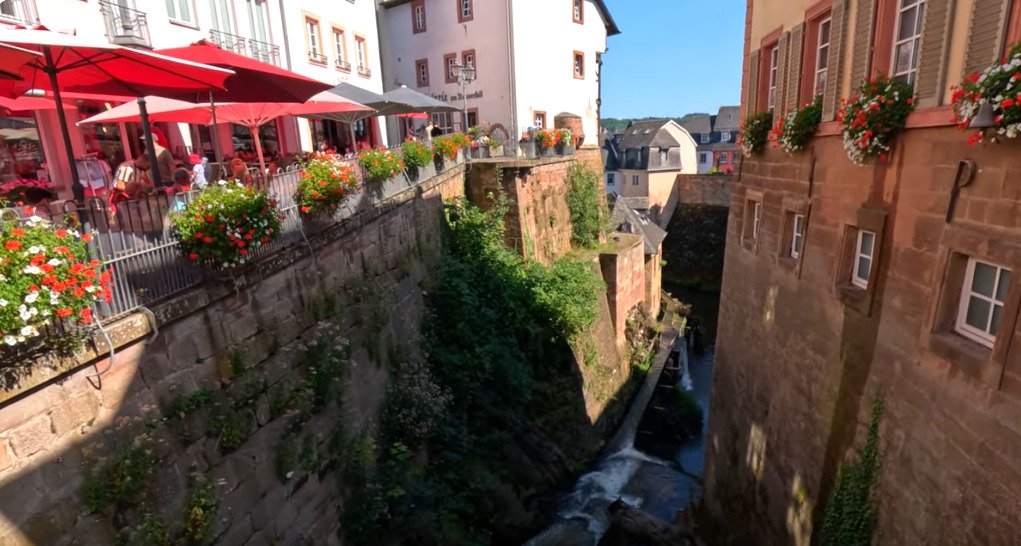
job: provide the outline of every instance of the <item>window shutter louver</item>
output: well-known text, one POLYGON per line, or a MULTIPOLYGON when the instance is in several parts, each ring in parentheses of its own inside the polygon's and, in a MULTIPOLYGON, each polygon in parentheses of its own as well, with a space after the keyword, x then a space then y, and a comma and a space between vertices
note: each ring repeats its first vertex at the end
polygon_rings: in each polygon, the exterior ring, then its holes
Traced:
POLYGON ((964 68, 965 76, 984 69, 995 61, 999 59, 1003 43, 1010 4, 1010 0, 975 0, 973 8, 968 37, 964 68))
POLYGON ((950 35, 951 13, 956 3, 952 0, 927 0, 918 71, 915 87, 915 93, 920 107, 936 106, 941 102, 946 75, 947 59, 950 35))
POLYGON ((847 28, 847 13, 849 4, 847 0, 834 0, 832 8, 831 31, 831 37, 828 61, 828 75, 823 95, 822 116, 822 121, 831 121, 835 119, 839 97, 840 86, 843 69, 845 35, 847 28))
POLYGON ((756 50, 749 55, 749 64, 748 87, 746 91, 746 114, 750 115, 757 112, 757 102, 759 73, 761 69, 760 62, 760 51, 756 50))
POLYGON ((785 79, 787 62, 789 32, 784 32, 780 37, 776 46, 778 53, 776 82, 776 96, 774 102, 774 108, 775 116, 781 115, 785 110, 785 94, 786 84, 785 79))
POLYGON ((793 109, 799 107, 800 100, 799 93, 801 86, 801 78, 804 44, 804 23, 800 23, 793 28, 790 35, 789 48, 790 52, 788 61, 786 83, 785 104, 788 109, 793 109))
POLYGON ((850 75, 852 92, 869 76, 869 71, 872 55, 873 29, 876 10, 876 0, 859 0, 857 11, 855 15, 855 27, 850 75))

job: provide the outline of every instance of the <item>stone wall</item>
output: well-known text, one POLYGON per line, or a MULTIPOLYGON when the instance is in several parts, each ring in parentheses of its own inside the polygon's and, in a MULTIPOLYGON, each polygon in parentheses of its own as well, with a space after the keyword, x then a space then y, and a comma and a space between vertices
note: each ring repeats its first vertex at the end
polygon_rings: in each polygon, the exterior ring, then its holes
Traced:
POLYGON ((677 182, 679 189, 679 202, 690 204, 705 204, 729 207, 731 202, 731 191, 734 184, 734 175, 693 175, 683 174, 677 176, 677 182))
POLYGON ((970 148, 961 133, 951 128, 912 129, 899 137, 889 162, 855 168, 846 157, 839 136, 817 137, 808 151, 790 156, 770 148, 761 158, 745 161, 731 200, 705 474, 706 506, 736 543, 805 544, 820 523, 811 516, 826 501, 840 462, 862 442, 870 403, 880 393, 886 404, 879 437, 884 460, 879 483, 877 544, 1016 544, 1018 515, 1021 511, 1021 356, 1016 319, 1021 302, 1021 256, 1016 249, 1021 236, 1020 142, 970 148), (1013 269, 1000 331, 992 350, 952 332, 961 286, 959 263, 969 255, 1013 269), (877 231, 878 252, 868 291, 849 289, 847 263, 855 225, 877 231), (797 261, 782 257, 789 233, 784 223, 796 210, 809 215, 802 254, 797 261), (961 192, 951 221, 945 220, 960 159, 974 159, 978 175, 961 192), (764 201, 759 239, 749 240, 745 209, 748 198, 764 201))
POLYGON ((616 344, 622 354, 626 345, 626 322, 631 310, 645 302, 646 281, 645 275, 644 246, 641 237, 628 234, 613 234, 612 238, 600 251, 600 265, 603 277, 607 285, 608 298, 611 319, 614 326, 616 344))
POLYGON ((645 278, 645 301, 651 316, 658 316, 661 304, 662 292, 662 269, 663 251, 661 243, 655 254, 649 255, 645 255, 645 270, 644 274, 645 278))
MULTIPOLYGON (((157 333, 140 314, 110 326, 114 340, 123 340, 112 360, 106 356, 0 406, 0 545, 115 544, 115 530, 141 520, 141 510, 132 506, 112 517, 109 507, 89 515, 83 505, 83 486, 87 470, 115 460, 144 432, 153 439, 145 448, 158 462, 141 495, 144 503, 173 530, 180 528, 194 475, 207 475, 219 504, 210 528, 210 542, 220 544, 336 544, 342 483, 322 466, 335 454, 338 426, 353 432, 368 426, 383 401, 390 355, 418 336, 425 281, 440 250, 441 201, 463 193, 463 170, 457 169, 420 187, 408 190, 312 240, 316 259, 308 259, 308 248, 293 249, 263 264, 232 288, 210 283, 153 309, 160 323, 157 333), (348 347, 343 406, 313 415, 298 432, 294 410, 275 414, 276 399, 310 377, 312 371, 299 363, 303 350, 320 336, 323 316, 340 311, 334 294, 341 294, 344 306, 328 337, 348 347), (174 409, 201 389, 235 401, 229 414, 235 447, 227 448, 227 428, 211 434, 218 410, 206 407, 182 419, 174 409), (279 467, 280 455, 299 441, 309 443, 313 459, 283 476, 279 467)), ((132 543, 145 544, 147 540, 135 534, 132 543)))

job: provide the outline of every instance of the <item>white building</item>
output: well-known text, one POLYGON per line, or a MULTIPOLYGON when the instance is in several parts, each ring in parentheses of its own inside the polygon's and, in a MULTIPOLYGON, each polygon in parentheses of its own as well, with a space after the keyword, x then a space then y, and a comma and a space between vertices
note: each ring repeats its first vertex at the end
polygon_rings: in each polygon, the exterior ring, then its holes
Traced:
MULTIPOLYGON (((463 109, 465 102, 461 87, 449 68, 455 61, 477 68, 477 78, 467 90, 468 126, 486 122, 510 138, 517 138, 529 127, 554 127, 554 117, 561 113, 570 113, 582 117, 585 144, 597 145, 600 92, 599 71, 608 36, 620 33, 602 0, 384 0, 380 3, 384 54, 385 88, 390 89, 406 85, 463 109)), ((462 131, 465 127, 462 113, 433 116, 438 126, 462 131)))

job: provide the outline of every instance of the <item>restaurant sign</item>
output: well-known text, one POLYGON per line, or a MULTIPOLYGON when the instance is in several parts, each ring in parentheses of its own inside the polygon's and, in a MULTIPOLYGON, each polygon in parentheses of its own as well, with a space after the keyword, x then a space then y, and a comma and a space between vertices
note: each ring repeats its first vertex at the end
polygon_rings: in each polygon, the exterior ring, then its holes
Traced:
POLYGON ((482 99, 483 97, 483 90, 472 92, 466 95, 462 93, 458 93, 451 95, 446 94, 446 93, 432 94, 432 98, 444 102, 457 105, 461 103, 467 98, 468 101, 482 99))

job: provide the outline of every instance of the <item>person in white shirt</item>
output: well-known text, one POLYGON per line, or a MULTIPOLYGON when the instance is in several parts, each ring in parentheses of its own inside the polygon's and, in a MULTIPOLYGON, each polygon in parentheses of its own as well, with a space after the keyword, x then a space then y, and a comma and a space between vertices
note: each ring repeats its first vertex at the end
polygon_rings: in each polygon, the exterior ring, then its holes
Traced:
POLYGON ((191 168, 192 177, 191 179, 192 185, 199 189, 204 189, 208 183, 206 176, 205 167, 202 158, 197 154, 190 154, 189 161, 192 167, 191 168))

